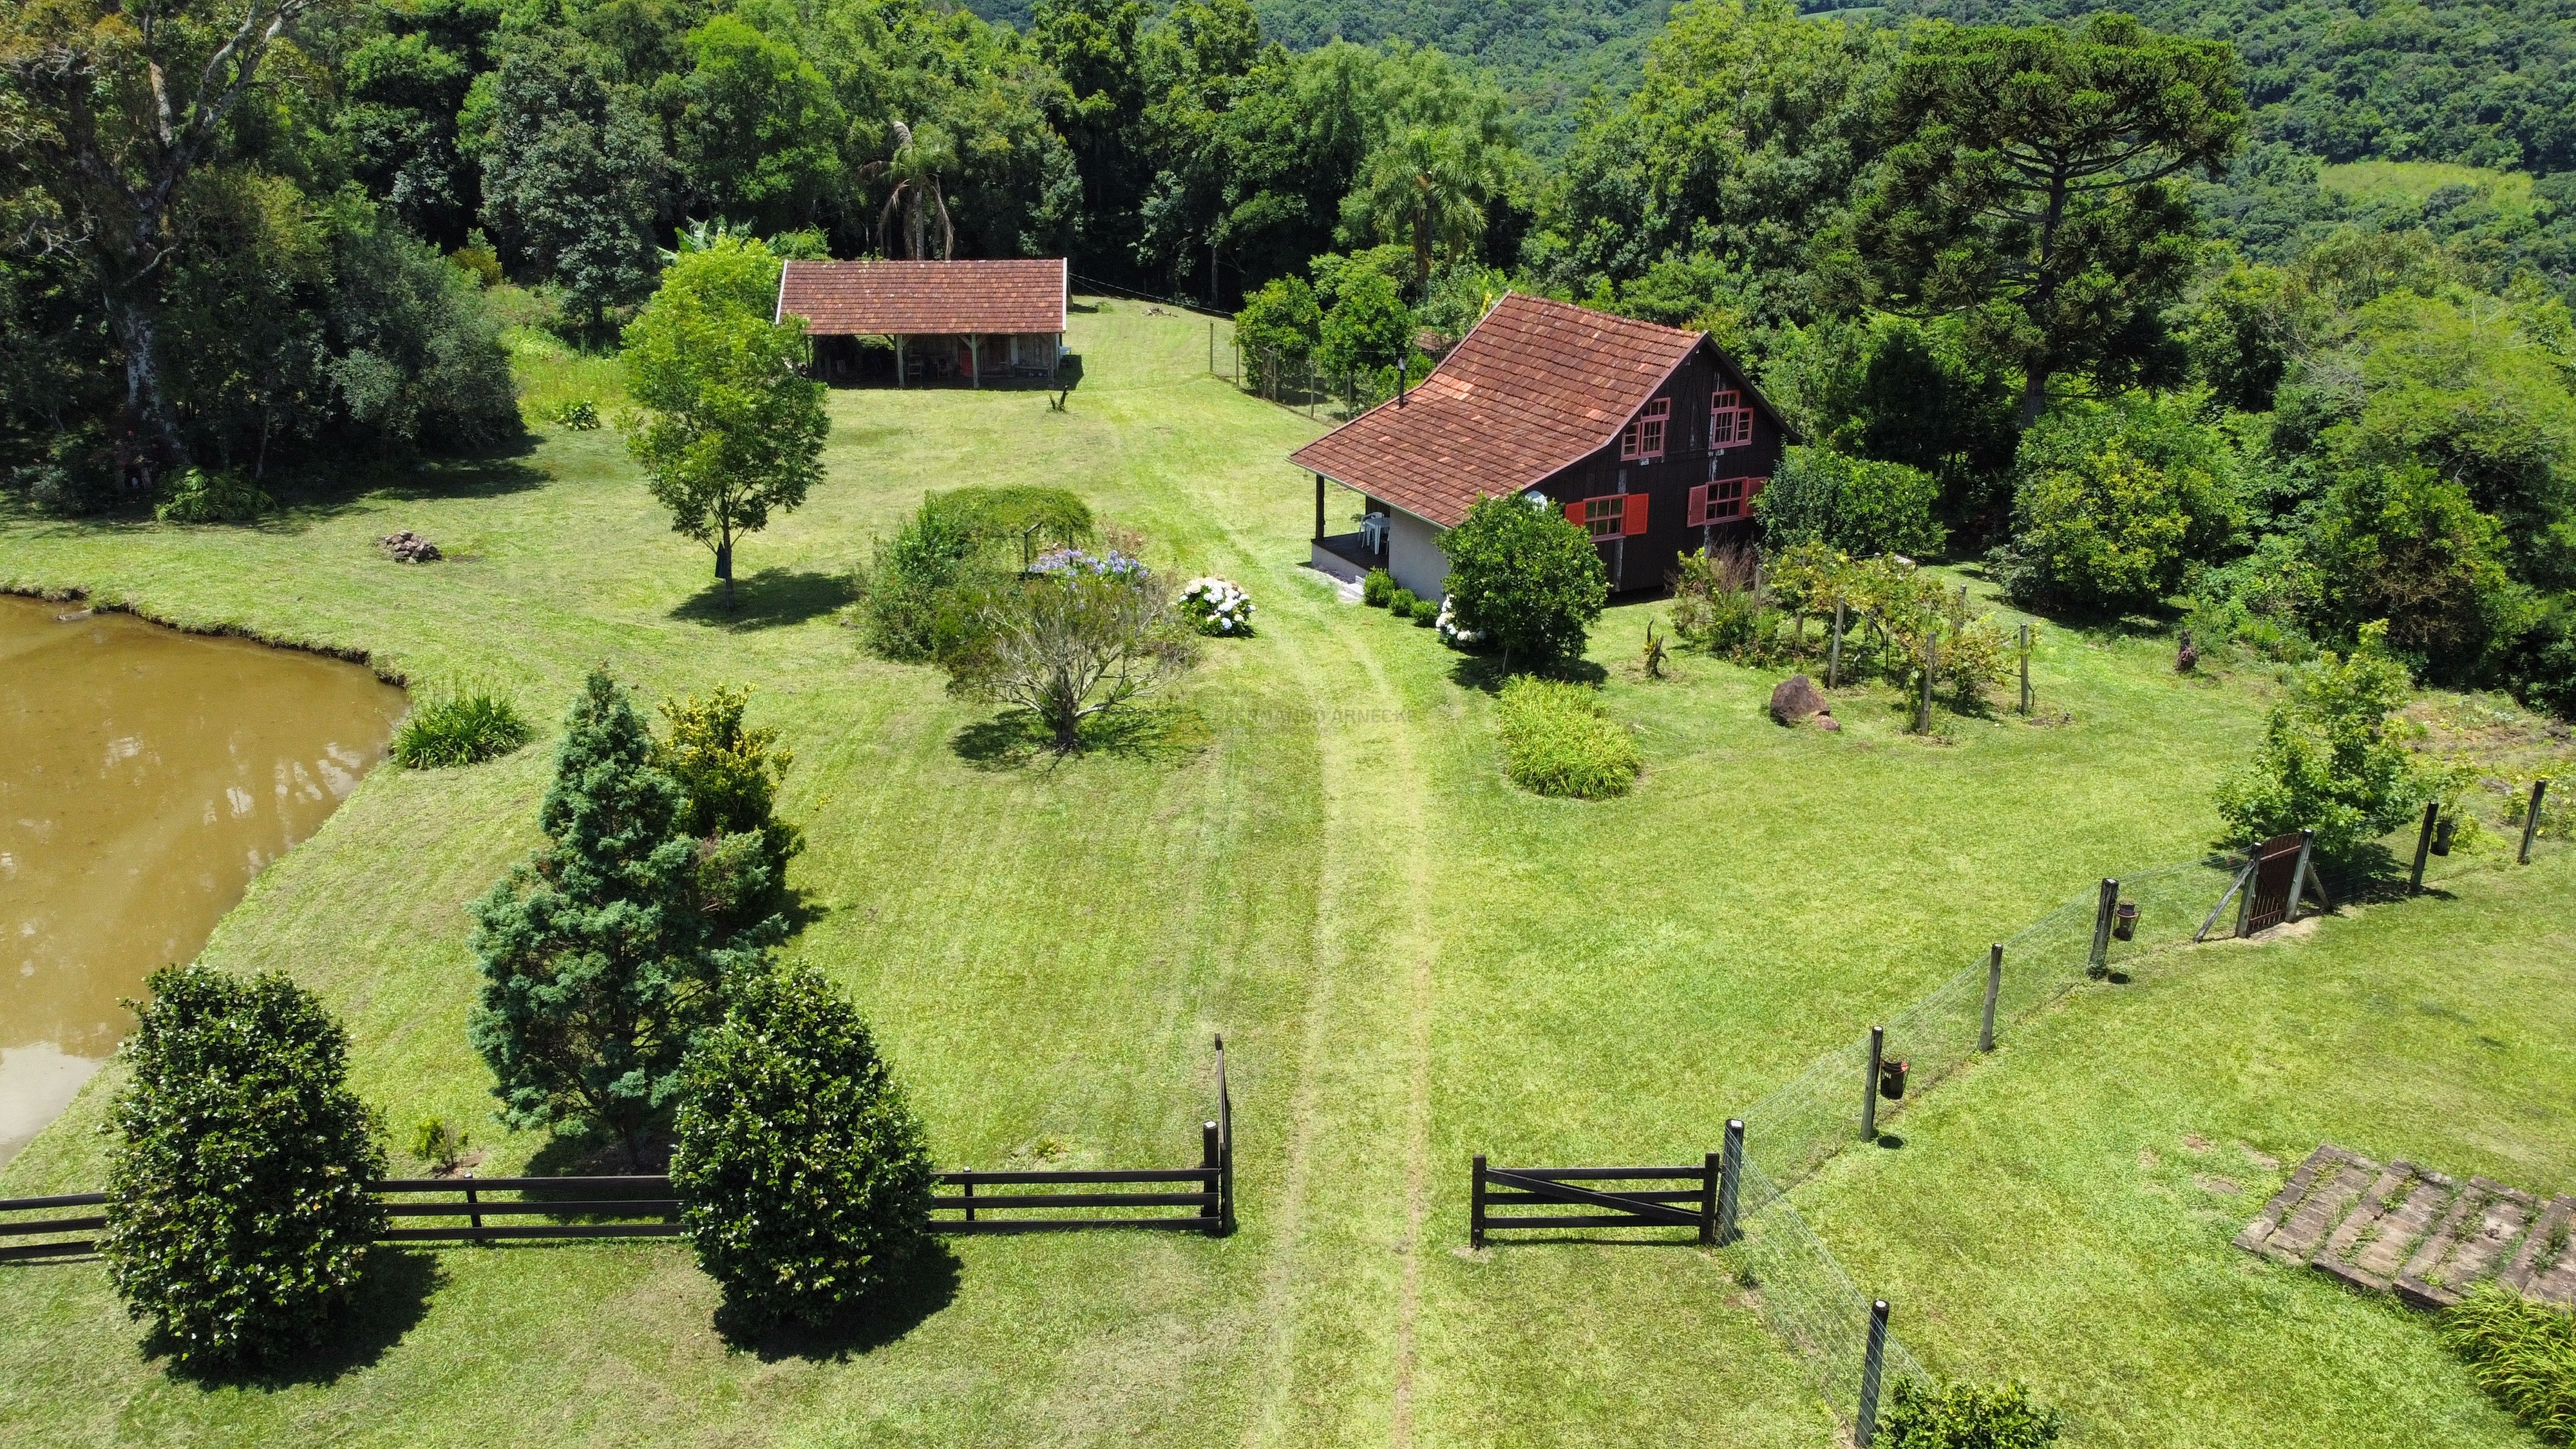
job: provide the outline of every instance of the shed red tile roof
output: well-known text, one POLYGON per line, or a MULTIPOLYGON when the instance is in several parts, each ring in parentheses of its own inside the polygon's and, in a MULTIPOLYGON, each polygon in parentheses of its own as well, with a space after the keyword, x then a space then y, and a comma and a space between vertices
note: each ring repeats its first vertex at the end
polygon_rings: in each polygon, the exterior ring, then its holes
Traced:
POLYGON ((1518 493, 1606 446, 1703 339, 1703 334, 1610 315, 1543 298, 1510 293, 1485 316, 1404 400, 1380 405, 1292 455, 1295 463, 1442 526, 1456 526, 1479 495, 1518 493))
POLYGON ((1061 333, 1065 331, 1067 267, 1065 259, 1033 260, 905 261, 787 261, 783 269, 777 315, 805 317, 809 334, 946 334, 1061 333))

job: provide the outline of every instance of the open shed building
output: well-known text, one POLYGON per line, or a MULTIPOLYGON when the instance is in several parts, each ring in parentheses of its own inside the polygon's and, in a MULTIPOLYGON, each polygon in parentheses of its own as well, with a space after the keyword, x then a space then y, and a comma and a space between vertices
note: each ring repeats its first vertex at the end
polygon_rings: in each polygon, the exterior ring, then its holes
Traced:
POLYGON ((783 267, 776 317, 802 319, 814 345, 813 373, 826 382, 968 386, 1053 378, 1063 361, 1069 274, 1065 259, 914 261, 787 261, 783 267))

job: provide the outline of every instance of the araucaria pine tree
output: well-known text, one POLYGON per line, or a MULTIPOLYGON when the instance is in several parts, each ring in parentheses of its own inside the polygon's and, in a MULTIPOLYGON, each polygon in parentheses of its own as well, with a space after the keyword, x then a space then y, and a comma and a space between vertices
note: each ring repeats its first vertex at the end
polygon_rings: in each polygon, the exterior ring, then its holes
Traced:
POLYGON ((694 1039, 721 1011, 719 984, 725 966, 766 944, 774 926, 723 940, 699 897, 699 846, 684 826, 684 792, 653 760, 653 741, 624 688, 595 671, 570 716, 540 820, 547 841, 475 906, 474 946, 486 980, 469 1036, 496 1073, 502 1119, 517 1127, 602 1128, 624 1141, 631 1164, 641 1165, 640 1135, 668 1111, 677 1090, 682 1059, 694 1039))

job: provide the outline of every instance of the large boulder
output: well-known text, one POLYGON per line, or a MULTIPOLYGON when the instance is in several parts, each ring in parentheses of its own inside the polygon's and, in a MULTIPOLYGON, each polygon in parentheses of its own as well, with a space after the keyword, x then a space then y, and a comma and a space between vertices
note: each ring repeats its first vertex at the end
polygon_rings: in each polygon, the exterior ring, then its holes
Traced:
POLYGON ((1828 701, 1806 675, 1796 675, 1776 686, 1771 696, 1770 711, 1776 722, 1785 725, 1795 725, 1828 710, 1828 701))

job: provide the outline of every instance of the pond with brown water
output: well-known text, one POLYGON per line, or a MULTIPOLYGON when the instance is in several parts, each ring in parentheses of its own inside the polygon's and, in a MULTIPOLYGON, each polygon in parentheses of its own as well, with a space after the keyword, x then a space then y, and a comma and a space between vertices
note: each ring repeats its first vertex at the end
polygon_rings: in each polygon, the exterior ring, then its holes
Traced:
POLYGON ((0 1162, 55 1116, 133 1025, 121 998, 137 997, 150 970, 191 959, 262 868, 311 835, 383 755, 406 696, 359 665, 233 638, 189 635, 118 613, 88 613, 79 605, 0 595, 0 1162))

